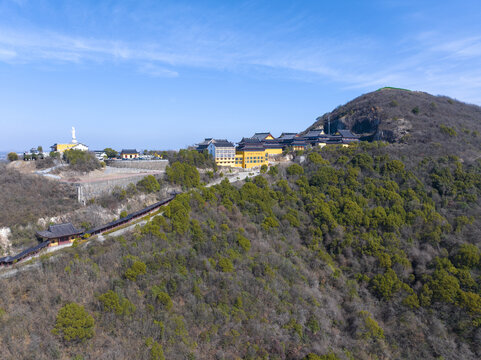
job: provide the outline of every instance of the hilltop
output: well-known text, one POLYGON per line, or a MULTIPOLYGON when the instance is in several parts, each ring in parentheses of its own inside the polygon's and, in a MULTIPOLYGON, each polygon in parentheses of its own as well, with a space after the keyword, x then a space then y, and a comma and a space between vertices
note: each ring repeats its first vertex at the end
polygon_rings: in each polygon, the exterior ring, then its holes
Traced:
POLYGON ((305 131, 324 127, 327 132, 328 117, 331 122, 331 133, 341 129, 349 129, 363 137, 361 139, 370 141, 378 140, 407 145, 414 153, 437 154, 441 151, 445 155, 456 155, 472 159, 477 158, 481 143, 481 107, 464 103, 445 96, 434 96, 424 92, 390 88, 384 88, 362 95, 317 118, 314 124, 305 131))

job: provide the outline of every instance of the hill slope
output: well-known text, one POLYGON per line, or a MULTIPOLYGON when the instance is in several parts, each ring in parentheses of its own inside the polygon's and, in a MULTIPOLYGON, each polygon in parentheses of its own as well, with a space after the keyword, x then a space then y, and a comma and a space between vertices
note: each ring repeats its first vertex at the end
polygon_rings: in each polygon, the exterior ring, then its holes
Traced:
POLYGON ((407 144, 422 152, 438 154, 439 149, 446 154, 450 153, 472 158, 476 157, 481 146, 481 107, 460 102, 444 96, 435 96, 422 92, 388 88, 384 88, 377 91, 365 94, 317 118, 315 123, 306 130, 324 128, 327 132, 327 123, 329 117, 331 122, 331 133, 341 129, 350 129, 355 133, 360 134, 364 140, 382 140, 390 142, 407 144), (425 144, 430 144, 431 149, 425 144))
POLYGON ((419 93, 386 90, 367 94, 332 112, 336 126, 354 128, 372 138, 400 128, 389 122, 391 109, 402 115, 407 129, 401 138, 390 138, 394 143, 364 142, 347 147, 331 146, 309 149, 300 156, 290 153, 296 163, 271 167, 268 173, 236 184, 225 181, 208 189, 200 187, 177 197, 161 214, 129 234, 71 248, 52 257, 44 256, 37 266, 8 278, 0 278, 0 348, 4 359, 32 358, 39 359, 287 359, 291 360, 454 359, 479 360, 481 353, 481 160, 472 161, 479 155, 476 115, 479 108, 419 93), (440 107, 443 101, 458 108, 451 123, 442 123, 441 112, 429 116, 422 112, 425 106, 440 107), (411 111, 415 100, 420 111, 411 111))
POLYGON ((52 259, 44 258, 40 266, 9 279, 0 279, 0 346, 3 358, 164 359, 244 359, 319 359, 305 356, 312 353, 331 359, 478 359, 481 355, 481 299, 480 222, 481 168, 479 164, 462 164, 455 156, 424 160, 409 168, 401 161, 392 159, 386 152, 392 145, 365 142, 345 148, 335 146, 309 150, 302 164, 271 168, 268 174, 234 186, 227 181, 210 188, 201 188, 179 196, 158 216, 132 234, 109 239, 102 243, 75 247, 52 259), (76 312, 82 315, 86 310, 92 317, 90 322, 76 321, 76 312))

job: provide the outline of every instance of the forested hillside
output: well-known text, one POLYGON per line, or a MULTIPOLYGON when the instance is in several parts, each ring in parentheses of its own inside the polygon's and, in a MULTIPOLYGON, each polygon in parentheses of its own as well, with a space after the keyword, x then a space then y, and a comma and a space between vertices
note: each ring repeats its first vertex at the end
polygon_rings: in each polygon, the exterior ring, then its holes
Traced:
POLYGON ((436 96, 423 92, 391 88, 383 88, 376 91, 362 95, 317 118, 315 123, 305 131, 316 128, 324 128, 327 133, 329 120, 332 134, 339 129, 350 129, 367 141, 379 140, 410 145, 408 149, 404 149, 404 153, 428 155, 455 155, 473 160, 479 157, 479 151, 481 147, 481 107, 469 104, 444 96, 436 96))
POLYGON ((61 359, 371 359, 478 359, 481 355, 481 296, 480 227, 481 163, 448 156, 407 158, 393 145, 376 142, 343 147, 331 146, 296 155, 295 162, 287 167, 271 167, 267 173, 234 186, 225 181, 211 188, 198 188, 179 196, 158 216, 132 234, 84 247, 80 245, 55 258, 43 258, 39 267, 7 279, 0 279, 0 347, 3 358, 61 359))

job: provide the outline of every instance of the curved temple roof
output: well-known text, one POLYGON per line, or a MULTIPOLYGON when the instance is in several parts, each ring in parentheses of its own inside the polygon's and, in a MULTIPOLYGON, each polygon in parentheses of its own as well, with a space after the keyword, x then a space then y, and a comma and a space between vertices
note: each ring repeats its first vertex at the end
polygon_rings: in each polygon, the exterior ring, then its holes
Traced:
POLYGON ((49 226, 48 230, 36 232, 37 236, 44 238, 56 238, 75 235, 81 234, 84 230, 75 228, 71 223, 67 223, 63 224, 53 225, 49 226))

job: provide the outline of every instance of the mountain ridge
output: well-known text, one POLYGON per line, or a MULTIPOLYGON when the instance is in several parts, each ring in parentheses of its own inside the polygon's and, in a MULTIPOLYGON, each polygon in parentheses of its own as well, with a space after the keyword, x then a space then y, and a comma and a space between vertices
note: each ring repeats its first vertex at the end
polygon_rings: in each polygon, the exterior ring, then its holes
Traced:
POLYGON ((481 107, 473 104, 469 104, 443 96, 435 96, 424 92, 393 88, 382 88, 375 91, 361 95, 343 105, 338 106, 330 112, 318 117, 315 122, 304 131, 322 128, 327 132, 329 119, 331 133, 341 129, 348 129, 361 136, 362 140, 373 141, 377 140, 412 145, 442 142, 444 146, 458 155, 472 158, 481 146, 481 107), (463 146, 458 146, 461 136, 465 140, 463 146))

